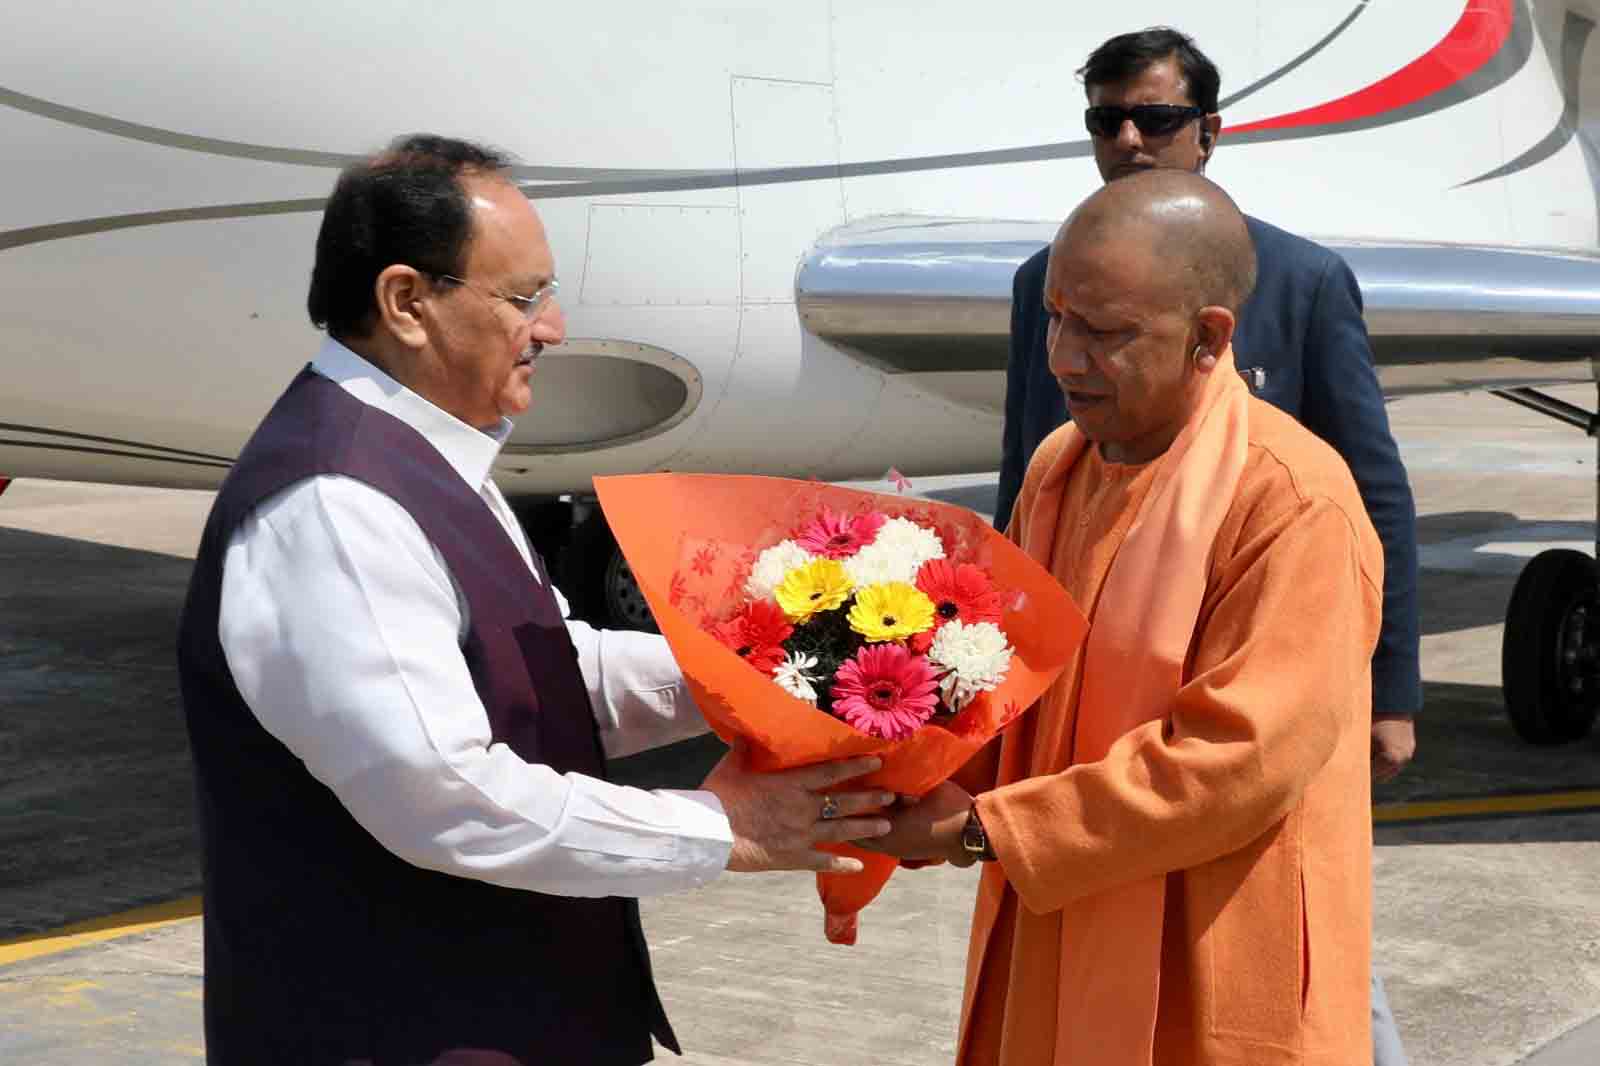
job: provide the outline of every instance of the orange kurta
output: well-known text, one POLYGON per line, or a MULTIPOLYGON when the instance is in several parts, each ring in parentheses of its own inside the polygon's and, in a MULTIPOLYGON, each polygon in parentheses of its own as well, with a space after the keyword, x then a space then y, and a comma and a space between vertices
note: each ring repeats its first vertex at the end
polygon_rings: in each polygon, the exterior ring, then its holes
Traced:
MULTIPOLYGON (((1212 544, 1199 616, 1170 711, 1125 733, 1092 761, 1079 758, 1082 650, 1036 709, 1006 736, 978 809, 1001 861, 985 866, 972 933, 959 1062, 965 1066, 1062 1063, 1350 1066, 1371 1060, 1368 1020, 1370 917, 1369 668, 1381 611, 1382 553, 1347 468, 1331 449, 1277 410, 1252 398, 1248 403, 1248 448, 1235 492, 1212 544), (1063 921, 1163 875, 1166 889, 1149 921, 1161 923, 1155 1016, 1105 990, 1129 965, 1112 949, 1099 958, 1062 958, 1063 921), (1153 1052, 1131 1056, 1119 1035, 1142 1026, 1153 1052)), ((1099 601, 1107 576, 1165 457, 1135 468, 1108 464, 1091 447, 1068 473, 1048 555, 1059 578, 1093 622, 1112 606, 1099 601)), ((1055 437, 1042 446, 1017 502, 1011 535, 1022 543, 1040 489, 1040 470, 1061 450, 1055 437)))

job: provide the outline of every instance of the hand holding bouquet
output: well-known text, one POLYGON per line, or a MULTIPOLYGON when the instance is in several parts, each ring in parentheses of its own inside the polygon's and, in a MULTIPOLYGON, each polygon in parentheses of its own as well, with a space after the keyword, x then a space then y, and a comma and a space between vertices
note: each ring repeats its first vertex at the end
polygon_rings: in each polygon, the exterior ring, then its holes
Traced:
MULTIPOLYGON (((785 479, 723 475, 657 474, 595 479, 606 517, 707 721, 724 741, 745 740, 752 770, 776 770, 871 753, 883 757, 883 769, 850 787, 880 787, 917 797, 949 777, 1038 697, 1068 661, 1088 626, 1056 580, 971 511, 948 504, 785 479)), ((897 867, 893 858, 837 844, 864 863, 864 873, 818 876, 830 941, 854 942, 857 912, 874 898, 897 867)))

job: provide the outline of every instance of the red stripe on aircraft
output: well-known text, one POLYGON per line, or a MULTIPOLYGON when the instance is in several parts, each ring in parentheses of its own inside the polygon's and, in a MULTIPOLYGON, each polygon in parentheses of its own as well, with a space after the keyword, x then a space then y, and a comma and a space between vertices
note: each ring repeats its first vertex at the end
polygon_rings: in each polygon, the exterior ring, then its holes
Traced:
POLYGON ((10 478, 0 477, 0 495, 3 495, 11 480, 10 478))
POLYGON ((1469 0, 1457 23, 1434 48, 1393 74, 1365 88, 1328 103, 1300 111, 1226 128, 1230 135, 1253 131, 1350 122, 1407 106, 1462 81, 1484 67, 1497 54, 1511 33, 1514 21, 1513 0, 1469 0))

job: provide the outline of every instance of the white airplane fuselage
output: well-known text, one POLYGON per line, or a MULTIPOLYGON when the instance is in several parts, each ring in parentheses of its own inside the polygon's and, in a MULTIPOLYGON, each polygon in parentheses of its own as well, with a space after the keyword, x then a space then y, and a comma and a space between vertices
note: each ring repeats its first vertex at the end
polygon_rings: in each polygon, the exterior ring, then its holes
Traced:
MULTIPOLYGON (((1587 41, 1600 12, 1591 0, 1406 0, 1402 2, 1235 0, 1205 6, 1141 0, 1100 8, 1006 0, 981 9, 953 1, 665 5, 612 0, 565 8, 518 3, 255 5, 158 0, 35 8, 0 41, 0 135, 7 147, 7 195, 0 204, 0 474, 172 486, 215 487, 263 412, 320 343, 303 310, 319 209, 340 165, 404 132, 425 130, 485 141, 515 154, 556 253, 570 342, 539 363, 533 407, 521 419, 495 474, 512 497, 584 492, 597 474, 669 468, 845 478, 994 469, 998 462, 1004 357, 888 368, 808 316, 796 279, 875 227, 969 225, 982 292, 876 292, 887 329, 908 305, 970 301, 994 352, 996 284, 1099 180, 1082 129, 1083 92, 1072 73, 1094 46, 1116 32, 1167 22, 1194 34, 1225 75, 1224 132, 1209 171, 1251 215, 1350 248, 1461 245, 1565 269, 1554 304, 1536 269, 1509 298, 1492 276, 1432 279, 1430 292, 1524 302, 1449 318, 1445 306, 1386 312, 1376 268, 1357 268, 1376 314, 1404 320, 1411 352, 1496 332, 1501 357, 1523 336, 1560 335, 1540 374, 1472 377, 1475 354, 1460 354, 1456 385, 1590 378, 1584 324, 1600 320, 1596 156, 1589 118, 1600 95, 1600 44, 1587 41)), ((937 268, 923 245, 908 245, 896 275, 937 268)), ((1383 282, 1397 301, 1416 288, 1404 272, 1383 282)))

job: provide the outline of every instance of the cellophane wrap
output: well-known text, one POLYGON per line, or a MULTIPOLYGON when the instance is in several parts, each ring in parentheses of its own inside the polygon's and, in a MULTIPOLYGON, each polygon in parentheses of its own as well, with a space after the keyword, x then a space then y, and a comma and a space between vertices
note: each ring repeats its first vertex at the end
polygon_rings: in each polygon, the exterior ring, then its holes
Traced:
MULTIPOLYGON (((750 770, 772 771, 867 754, 882 756, 880 771, 842 787, 856 789, 880 787, 907 796, 921 796, 950 777, 1033 703, 1067 664, 1088 631, 1082 612, 1053 577, 972 510, 922 498, 858 490, 818 482, 754 476, 668 473, 595 478, 594 485, 610 528, 709 725, 724 742, 746 741, 750 770), (910 519, 939 533, 948 559, 983 567, 1002 596, 1002 627, 1014 650, 1008 675, 996 690, 978 695, 948 726, 930 722, 908 738, 892 741, 869 736, 786 692, 706 631, 748 601, 744 585, 760 551, 787 538, 824 508, 851 514, 871 512, 910 519)), ((879 894, 899 864, 892 858, 845 844, 826 847, 862 860, 864 871, 851 875, 818 874, 818 890, 825 912, 824 934, 835 943, 855 942, 858 913, 879 894)))

